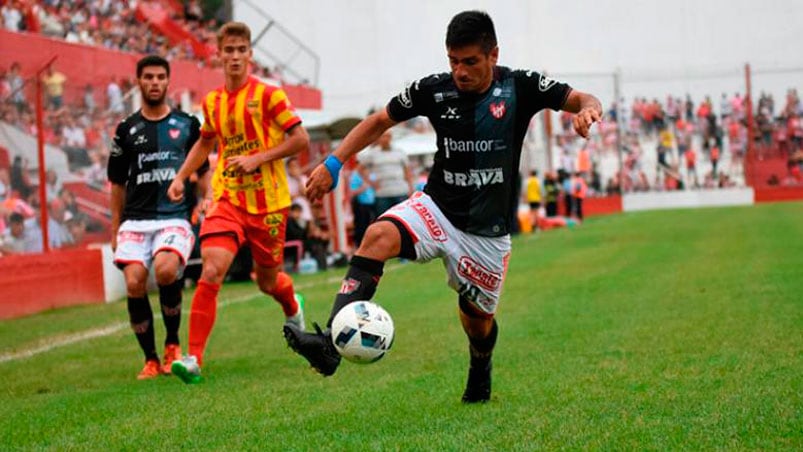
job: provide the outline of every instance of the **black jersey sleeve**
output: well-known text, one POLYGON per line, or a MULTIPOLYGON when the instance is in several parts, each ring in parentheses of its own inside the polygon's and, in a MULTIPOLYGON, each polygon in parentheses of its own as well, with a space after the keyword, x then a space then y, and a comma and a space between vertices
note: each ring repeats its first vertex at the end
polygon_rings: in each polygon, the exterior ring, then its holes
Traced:
POLYGON ((534 71, 530 71, 516 70, 514 74, 518 88, 522 95, 520 98, 530 109, 533 114, 545 108, 549 108, 553 110, 560 110, 564 105, 572 89, 569 85, 550 78, 544 75, 534 71))
POLYGON ((107 176, 109 181, 115 184, 124 185, 127 183, 129 175, 129 156, 125 149, 125 143, 123 138, 126 126, 125 122, 121 122, 117 127, 115 134, 110 143, 110 152, 107 169, 107 176))
POLYGON ((387 105, 386 109, 391 119, 398 122, 406 121, 417 116, 424 115, 428 104, 431 100, 431 96, 427 95, 434 78, 439 76, 430 76, 414 81, 407 85, 403 91, 391 99, 387 105))

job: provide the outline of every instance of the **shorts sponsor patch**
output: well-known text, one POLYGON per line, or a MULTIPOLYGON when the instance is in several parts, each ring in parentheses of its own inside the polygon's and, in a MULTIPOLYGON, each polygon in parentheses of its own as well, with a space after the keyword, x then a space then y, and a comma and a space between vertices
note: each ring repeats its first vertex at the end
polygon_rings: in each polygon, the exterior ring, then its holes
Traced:
POLYGON ((458 271, 460 275, 480 287, 490 291, 495 291, 499 289, 502 279, 501 274, 492 272, 468 256, 462 256, 458 263, 458 271))

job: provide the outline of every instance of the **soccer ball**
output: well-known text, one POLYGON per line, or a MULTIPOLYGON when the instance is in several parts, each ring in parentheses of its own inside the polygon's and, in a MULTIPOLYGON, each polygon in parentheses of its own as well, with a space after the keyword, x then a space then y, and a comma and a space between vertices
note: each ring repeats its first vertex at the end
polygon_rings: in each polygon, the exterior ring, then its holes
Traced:
POLYGON ((345 359, 357 363, 365 364, 375 362, 383 357, 392 346, 395 331, 393 321, 389 314, 381 307, 373 302, 365 301, 356 301, 347 305, 338 312, 332 322, 331 335, 335 348, 345 359))

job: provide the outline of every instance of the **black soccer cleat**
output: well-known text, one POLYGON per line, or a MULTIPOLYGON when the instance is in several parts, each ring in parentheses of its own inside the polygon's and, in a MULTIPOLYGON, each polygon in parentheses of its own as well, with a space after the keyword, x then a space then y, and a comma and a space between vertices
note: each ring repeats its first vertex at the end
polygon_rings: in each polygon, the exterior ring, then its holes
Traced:
POLYGON ((467 385, 462 397, 462 403, 484 403, 489 401, 491 396, 491 379, 492 363, 489 359, 486 365, 474 366, 472 365, 469 370, 467 385))
POLYGON ((341 357, 335 348, 331 340, 329 330, 322 332, 318 324, 313 323, 316 333, 308 333, 300 330, 295 324, 288 322, 283 326, 283 333, 289 347, 294 351, 305 358, 316 371, 324 376, 330 376, 335 373, 341 361, 341 357))

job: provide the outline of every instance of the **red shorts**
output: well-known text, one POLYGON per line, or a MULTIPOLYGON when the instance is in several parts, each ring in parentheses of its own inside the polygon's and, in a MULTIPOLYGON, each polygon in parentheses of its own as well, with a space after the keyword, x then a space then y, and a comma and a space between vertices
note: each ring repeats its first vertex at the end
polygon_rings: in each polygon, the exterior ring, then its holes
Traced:
POLYGON ((208 211, 202 223, 200 232, 201 248, 206 246, 226 248, 236 254, 240 247, 247 243, 250 248, 254 261, 259 265, 265 267, 275 267, 283 264, 283 252, 285 240, 285 232, 289 208, 265 214, 251 214, 240 209, 225 200, 221 200, 214 203, 208 211))

